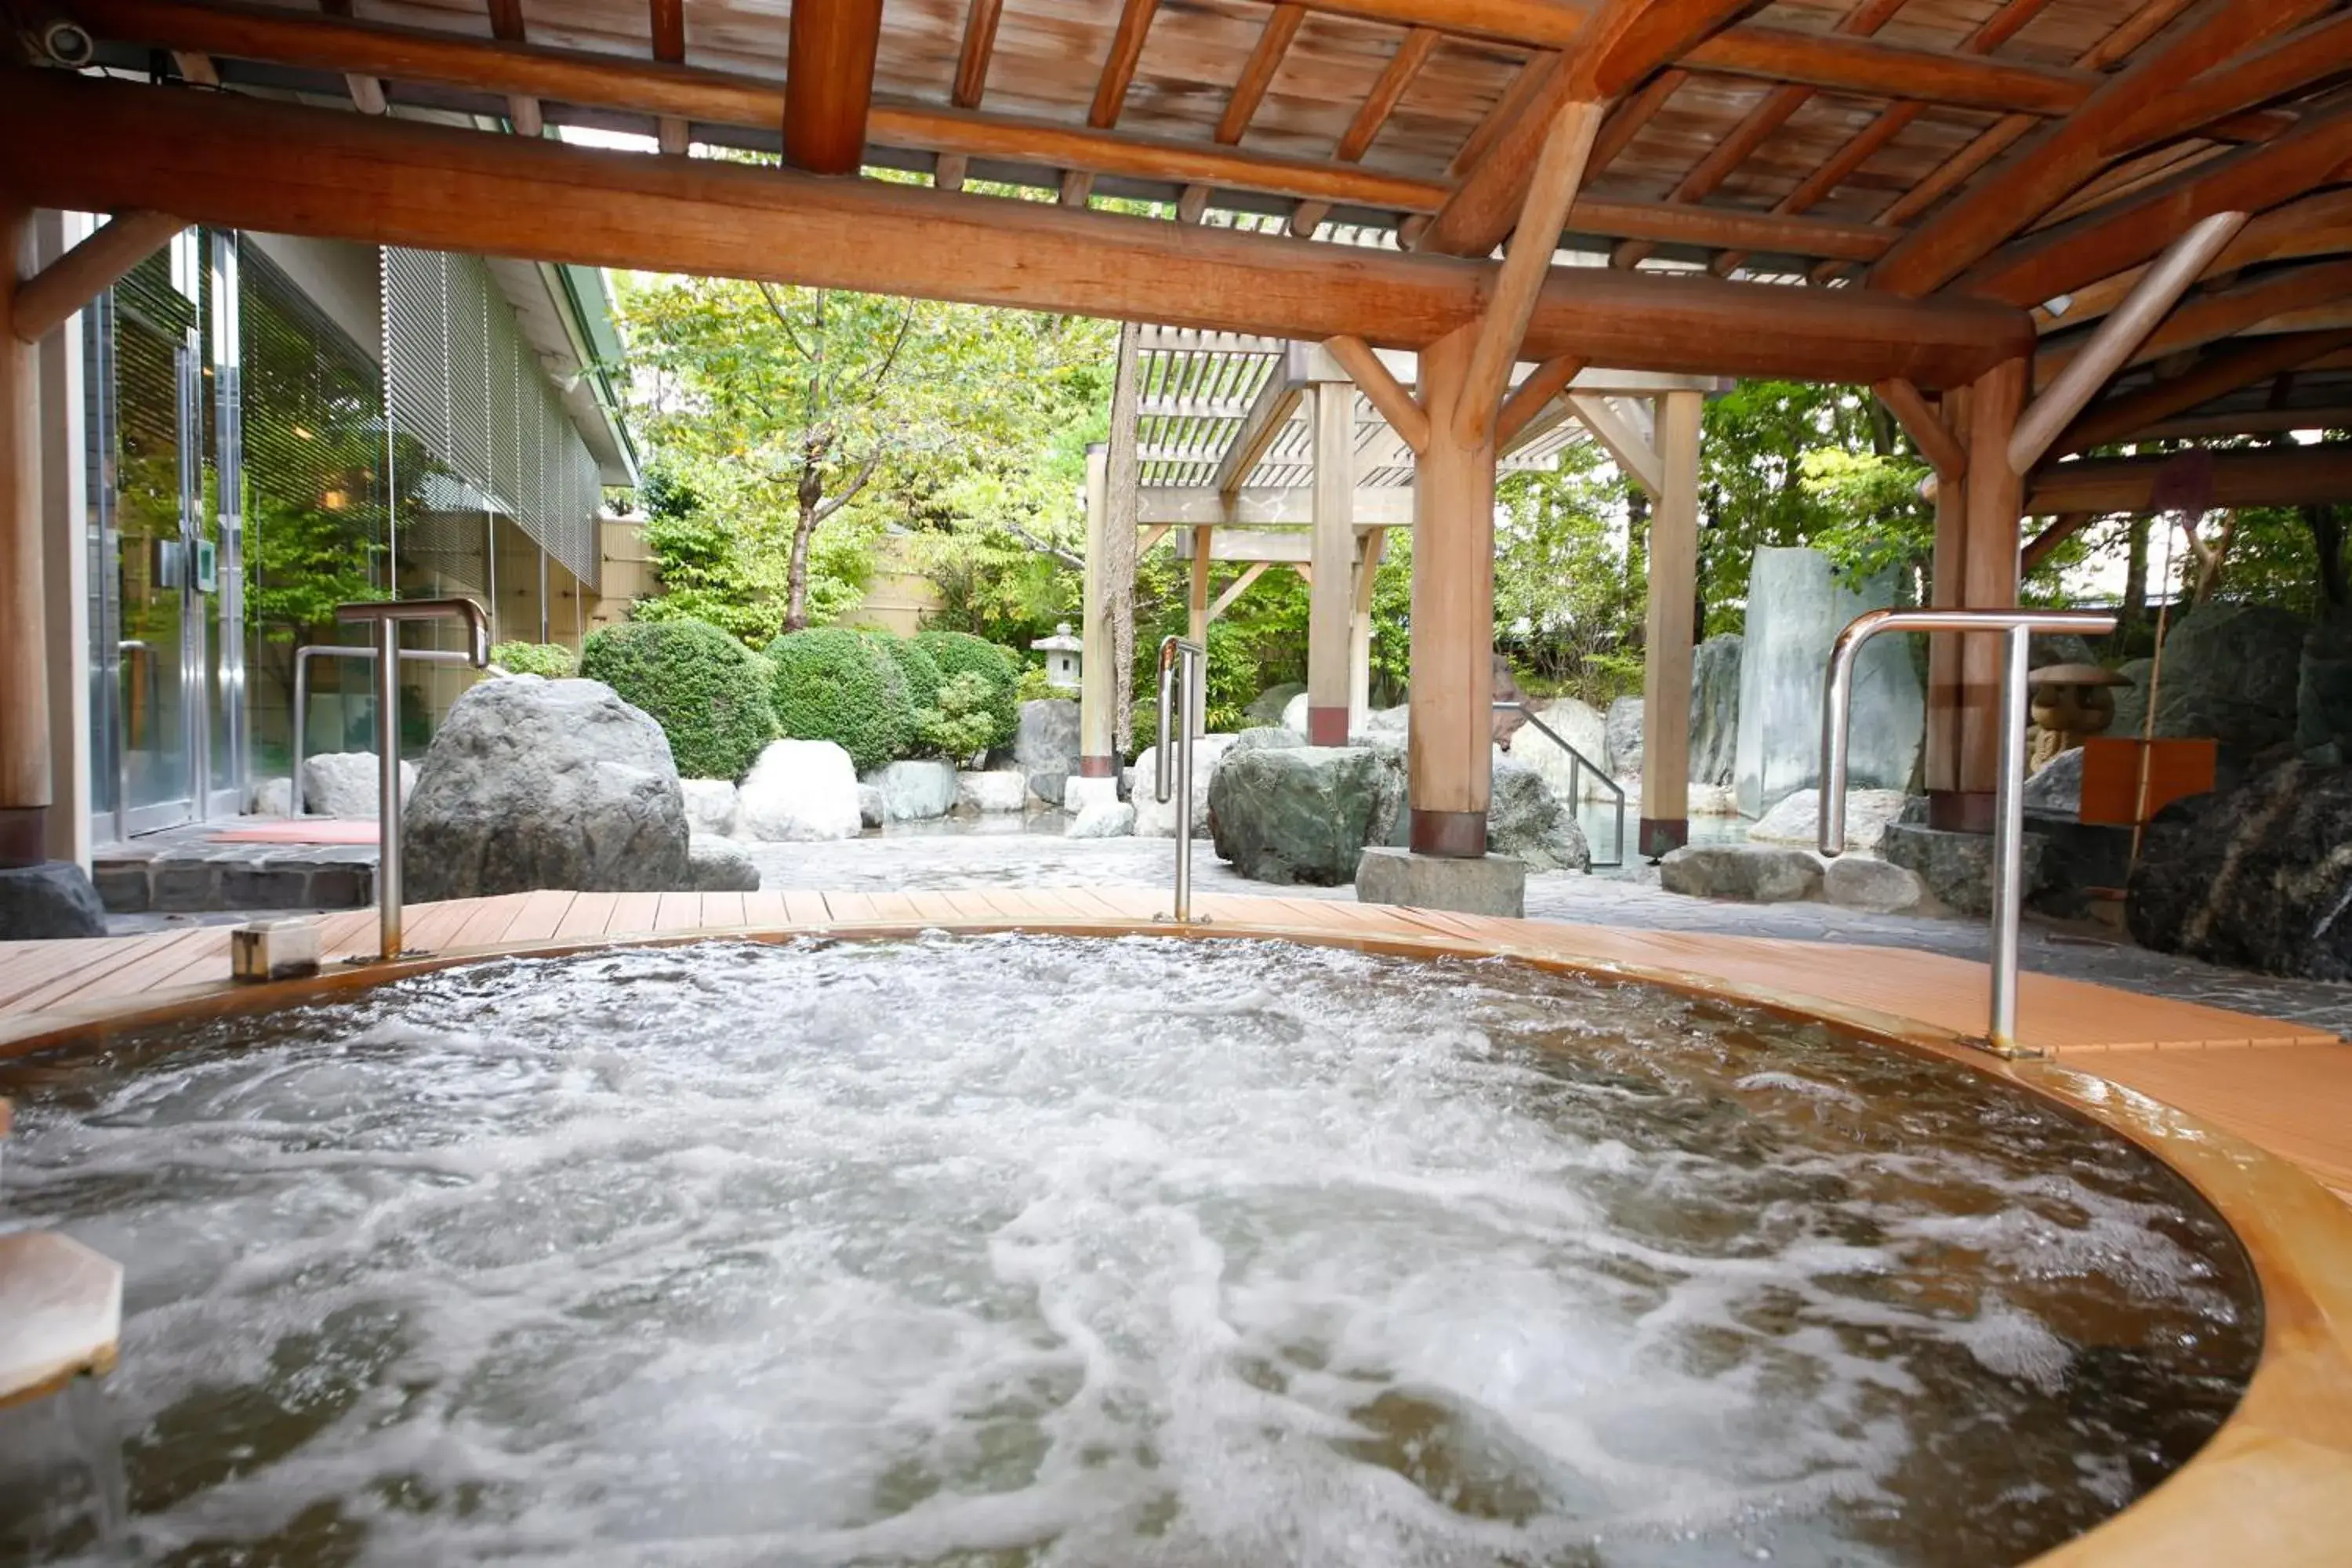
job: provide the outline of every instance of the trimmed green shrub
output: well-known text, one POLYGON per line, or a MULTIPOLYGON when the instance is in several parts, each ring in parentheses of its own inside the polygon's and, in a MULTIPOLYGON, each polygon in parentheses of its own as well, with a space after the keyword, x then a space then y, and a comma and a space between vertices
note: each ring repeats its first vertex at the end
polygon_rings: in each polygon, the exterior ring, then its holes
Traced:
POLYGON ((937 705, 918 710, 918 725, 922 745, 938 756, 961 763, 986 747, 997 723, 990 707, 992 692, 987 679, 975 672, 965 671, 946 681, 939 689, 937 705))
POLYGON ((995 722, 985 743, 990 748, 1012 743, 1018 722, 1018 684, 1023 660, 1012 651, 968 633, 927 629, 911 640, 929 657, 945 680, 965 673, 978 674, 990 684, 987 710, 995 722))
POLYGON ((1043 700, 1072 700, 1077 695, 1075 691, 1054 685, 1042 667, 1032 666, 1023 669, 1016 684, 1016 704, 1043 700))
POLYGON ((583 644, 579 673, 611 686, 623 700, 654 718, 666 733, 681 776, 739 780, 778 731, 770 692, 771 673, 767 664, 730 635, 708 622, 680 619, 621 624, 595 631, 583 644))
POLYGON ((772 700, 781 733, 790 738, 832 742, 844 747, 860 773, 886 764, 905 753, 917 737, 916 713, 896 660, 873 639, 835 626, 787 633, 772 643, 767 652, 773 668, 772 700))
POLYGON ((490 651, 491 662, 509 674, 540 676, 551 679, 567 679, 574 674, 576 658, 571 650, 560 645, 509 641, 495 645, 490 651))
POLYGON ((882 649, 896 664, 912 706, 919 710, 936 707, 944 675, 930 655, 910 639, 903 638, 882 628, 857 628, 859 634, 882 649))

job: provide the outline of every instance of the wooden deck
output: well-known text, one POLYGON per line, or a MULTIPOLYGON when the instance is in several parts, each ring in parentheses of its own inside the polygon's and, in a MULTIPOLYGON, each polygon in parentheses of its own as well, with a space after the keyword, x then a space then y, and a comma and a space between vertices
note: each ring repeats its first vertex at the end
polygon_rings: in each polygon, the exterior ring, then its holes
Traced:
MULTIPOLYGON (((1205 896, 1197 901, 1208 932, 1357 942, 1418 952, 1491 952, 1735 994, 1889 1033, 1967 1037, 1981 1032, 1987 980, 1984 965, 1909 950, 1491 919, 1311 898, 1205 896)), ((2028 1049, 2153 1097, 2286 1157, 2338 1192, 2352 1195, 2352 1047, 2307 1026, 2031 973, 2021 983, 2020 1040, 2028 1049)), ((410 907, 406 927, 410 949, 441 957, 705 932, 1030 929, 1089 931, 1131 928, 1165 910, 1164 894, 1135 889, 971 889, 929 892, 586 893, 547 891, 410 907)), ((0 1053, 53 1033, 231 994, 226 925, 142 936, 0 945, 0 1053)), ((367 910, 327 917, 323 939, 331 967, 374 952, 376 914, 367 910)))

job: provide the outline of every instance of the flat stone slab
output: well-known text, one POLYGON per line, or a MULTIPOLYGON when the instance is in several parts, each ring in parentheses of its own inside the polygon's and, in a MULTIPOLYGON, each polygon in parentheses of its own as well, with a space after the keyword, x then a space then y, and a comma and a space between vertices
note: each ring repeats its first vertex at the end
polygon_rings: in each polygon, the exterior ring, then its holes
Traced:
POLYGON ((1358 865, 1355 883, 1359 901, 1510 918, 1524 917, 1527 868, 1517 858, 1491 854, 1476 858, 1431 856, 1383 846, 1364 848, 1358 865))
POLYGON ((1661 884, 1666 891, 1689 896, 1756 903, 1795 901, 1820 898, 1822 888, 1822 863, 1814 854, 1800 849, 1743 844, 1684 847, 1670 853, 1660 863, 1661 884))
POLYGON ((79 1374, 110 1373, 116 1362, 121 1328, 122 1269, 111 1260, 58 1232, 36 1231, 0 1236, 0 1406, 54 1393, 79 1374))
POLYGON ((1823 890, 1830 901, 1850 908, 1885 913, 1910 909, 1920 902, 1926 890, 1918 876, 1905 868, 1884 861, 1848 855, 1831 861, 1823 876, 1823 890))

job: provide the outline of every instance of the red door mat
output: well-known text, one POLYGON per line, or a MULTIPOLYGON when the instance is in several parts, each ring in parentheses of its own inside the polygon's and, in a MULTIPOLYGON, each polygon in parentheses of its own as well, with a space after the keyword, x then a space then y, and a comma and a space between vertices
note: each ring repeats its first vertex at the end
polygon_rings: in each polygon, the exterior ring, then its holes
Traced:
POLYGON ((376 844, 379 837, 379 824, 373 820, 323 818, 289 819, 224 830, 213 836, 215 842, 314 845, 348 845, 376 844))

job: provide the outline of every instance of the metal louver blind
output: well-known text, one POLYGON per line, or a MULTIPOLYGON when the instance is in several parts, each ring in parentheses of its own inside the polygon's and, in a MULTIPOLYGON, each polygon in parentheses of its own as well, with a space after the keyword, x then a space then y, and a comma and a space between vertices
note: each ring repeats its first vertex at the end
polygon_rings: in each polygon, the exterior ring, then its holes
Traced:
POLYGON ((601 579, 596 516, 602 500, 596 466, 483 262, 476 257, 384 247, 383 256, 386 408, 396 430, 419 441, 446 475, 433 478, 444 502, 471 489, 465 504, 503 513, 593 591, 601 579))

